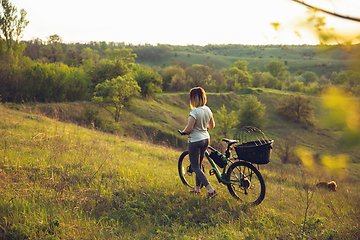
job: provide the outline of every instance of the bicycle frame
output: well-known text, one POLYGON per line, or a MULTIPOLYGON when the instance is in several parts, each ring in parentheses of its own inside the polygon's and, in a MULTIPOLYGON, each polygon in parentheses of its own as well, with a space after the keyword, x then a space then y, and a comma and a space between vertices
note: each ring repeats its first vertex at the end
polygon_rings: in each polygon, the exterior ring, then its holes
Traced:
MULTIPOLYGON (((227 182, 224 178, 223 176, 226 176, 226 172, 228 168, 229 167, 230 167, 229 161, 232 165, 233 161, 232 161, 228 158, 220 153, 223 158, 226 162, 226 166, 223 169, 223 173, 220 172, 220 171, 213 160, 211 158, 209 155, 208 151, 206 149, 205 154, 205 155, 209 162, 213 168, 218 181, 224 184, 230 184, 237 185, 241 186, 240 180, 238 176, 235 175, 237 179, 238 179, 240 184, 234 184, 234 182, 227 182)), ((210 146, 208 146, 209 149, 213 151, 217 151, 218 152, 217 150, 210 146)), ((241 173, 243 174, 242 171, 241 173)))

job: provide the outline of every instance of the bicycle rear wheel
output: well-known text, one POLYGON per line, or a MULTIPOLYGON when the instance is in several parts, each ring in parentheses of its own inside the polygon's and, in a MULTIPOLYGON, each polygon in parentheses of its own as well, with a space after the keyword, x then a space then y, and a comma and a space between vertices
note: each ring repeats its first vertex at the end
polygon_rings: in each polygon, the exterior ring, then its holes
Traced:
POLYGON ((266 190, 264 180, 260 172, 253 165, 243 161, 239 161, 232 164, 229 168, 227 172, 227 181, 232 183, 227 185, 228 189, 232 196, 237 199, 243 201, 244 203, 257 205, 261 203, 264 199, 266 190))
MULTIPOLYGON (((190 161, 188 151, 184 151, 179 158, 178 165, 178 170, 180 178, 184 185, 185 185, 191 188, 194 188, 196 184, 196 175, 194 171, 192 170, 190 161)), ((202 165, 202 169, 204 172, 204 168, 202 165)), ((202 187, 203 184, 202 183, 200 187, 202 187)))

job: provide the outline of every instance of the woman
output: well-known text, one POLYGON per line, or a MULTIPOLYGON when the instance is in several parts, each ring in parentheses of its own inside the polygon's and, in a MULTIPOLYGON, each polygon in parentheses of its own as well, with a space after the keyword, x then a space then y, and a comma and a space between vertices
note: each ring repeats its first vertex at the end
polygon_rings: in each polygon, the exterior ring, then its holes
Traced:
POLYGON ((206 106, 207 99, 205 91, 201 87, 197 87, 191 89, 189 94, 191 110, 189 115, 187 127, 183 130, 183 134, 188 134, 188 146, 189 156, 192 168, 196 175, 196 187, 188 192, 200 194, 200 189, 201 183, 208 189, 207 198, 214 198, 217 194, 208 181, 206 177, 200 167, 202 163, 204 156, 205 151, 209 144, 210 140, 210 136, 207 130, 215 128, 215 124, 211 110, 206 106))

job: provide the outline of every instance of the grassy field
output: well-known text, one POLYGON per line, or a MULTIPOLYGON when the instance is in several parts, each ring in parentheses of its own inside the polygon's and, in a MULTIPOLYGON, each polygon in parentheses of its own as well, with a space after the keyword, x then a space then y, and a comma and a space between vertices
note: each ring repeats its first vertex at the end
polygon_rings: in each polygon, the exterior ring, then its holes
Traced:
MULTIPOLYGON (((116 135, 81 127, 75 123, 85 103, 76 103, 44 105, 40 104, 24 106, 18 111, 0 105, 0 239, 356 239, 360 238, 360 174, 360 165, 355 161, 359 156, 359 150, 348 151, 353 160, 345 168, 335 174, 318 165, 309 171, 298 165, 281 163, 274 150, 270 164, 259 167, 268 189, 264 200, 258 207, 249 207, 232 198, 226 187, 217 183, 214 177, 208 178, 220 195, 210 201, 205 198, 205 192, 200 196, 190 196, 177 175, 177 159, 185 147, 178 143, 187 140, 175 135, 175 130, 184 126, 189 109, 185 94, 162 94, 155 100, 135 99, 129 110, 123 113, 122 134, 116 135), (338 192, 331 192, 325 189, 315 189, 312 184, 319 180, 335 180, 338 185, 338 192)), ((259 100, 267 103, 268 124, 264 131, 268 137, 280 144, 282 136, 280 129, 291 129, 299 135, 301 144, 314 151, 321 150, 326 153, 339 154, 345 151, 337 148, 333 133, 324 127, 306 128, 289 123, 272 112, 278 100, 285 92, 269 90, 256 94, 259 100)), ((215 113, 224 103, 229 109, 236 106, 246 94, 209 94, 209 104, 215 113)))

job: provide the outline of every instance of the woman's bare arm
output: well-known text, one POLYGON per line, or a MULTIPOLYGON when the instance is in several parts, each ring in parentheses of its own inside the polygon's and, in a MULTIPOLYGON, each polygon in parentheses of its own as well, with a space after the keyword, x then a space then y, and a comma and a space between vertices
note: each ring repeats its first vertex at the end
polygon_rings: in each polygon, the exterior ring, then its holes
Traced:
POLYGON ((212 116, 208 125, 208 129, 210 129, 210 130, 215 128, 215 122, 212 116))
POLYGON ((187 125, 183 131, 185 133, 190 134, 192 131, 196 121, 194 117, 190 116, 189 116, 188 120, 188 124, 187 125))

